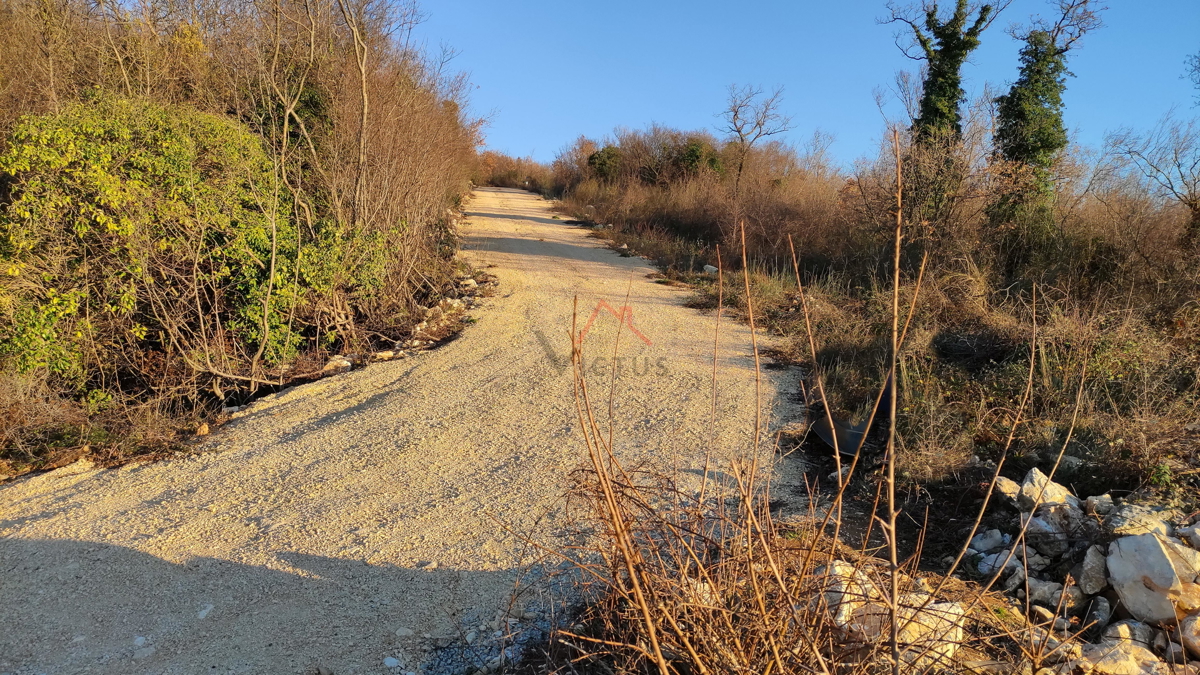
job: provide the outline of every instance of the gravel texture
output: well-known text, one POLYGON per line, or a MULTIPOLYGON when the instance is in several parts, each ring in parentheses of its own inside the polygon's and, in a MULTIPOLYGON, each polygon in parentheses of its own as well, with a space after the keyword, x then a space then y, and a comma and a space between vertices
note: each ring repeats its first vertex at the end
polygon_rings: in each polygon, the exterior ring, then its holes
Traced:
MULTIPOLYGON (((206 440, 199 453, 102 471, 82 463, 0 485, 0 673, 442 673, 485 663, 499 654, 495 633, 545 625, 551 604, 537 588, 517 599, 521 620, 494 622, 534 560, 525 538, 554 545, 570 473, 585 462, 567 364, 573 300, 578 297, 580 327, 600 308, 584 343, 594 391, 606 389, 612 349, 619 321, 601 302, 618 312, 627 303, 633 315, 620 334, 621 368, 615 389, 615 446, 620 459, 672 471, 694 483, 710 447, 719 467, 752 445, 756 396, 748 327, 724 320, 719 338, 716 441, 711 425, 714 319, 683 306, 689 291, 653 282, 646 260, 619 257, 579 228, 553 219, 547 202, 525 192, 480 188, 468 207, 463 256, 499 278, 498 293, 471 312, 478 322, 437 350, 331 377, 259 400, 206 440)), ((762 390, 763 419, 791 416, 786 371, 765 371, 762 390)))

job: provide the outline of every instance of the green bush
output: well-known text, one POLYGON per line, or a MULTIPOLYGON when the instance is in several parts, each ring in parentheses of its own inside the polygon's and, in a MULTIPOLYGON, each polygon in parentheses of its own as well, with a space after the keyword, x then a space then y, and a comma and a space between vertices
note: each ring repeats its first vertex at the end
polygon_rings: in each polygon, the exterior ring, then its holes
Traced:
POLYGON ((98 96, 58 114, 26 117, 17 125, 0 160, 0 308, 0 355, 6 367, 24 373, 46 369, 80 395, 92 389, 127 393, 163 384, 163 374, 177 370, 177 378, 206 372, 249 373, 257 362, 276 363, 293 354, 301 340, 289 318, 303 295, 296 281, 300 276, 321 276, 317 270, 297 270, 299 260, 318 267, 321 259, 300 249, 297 232, 284 207, 288 201, 260 139, 235 121, 183 107, 98 96))

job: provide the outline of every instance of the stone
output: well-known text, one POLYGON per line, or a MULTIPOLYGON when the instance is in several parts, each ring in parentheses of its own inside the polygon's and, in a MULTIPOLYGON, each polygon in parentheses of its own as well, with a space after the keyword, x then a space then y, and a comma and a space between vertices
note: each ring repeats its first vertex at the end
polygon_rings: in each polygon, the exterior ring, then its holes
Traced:
POLYGON ((133 644, 137 647, 145 646, 147 642, 146 637, 138 636, 134 638, 133 644))
POLYGON ((1040 605, 1030 605, 1029 609, 1032 616, 1035 620, 1041 623, 1048 623, 1054 621, 1056 615, 1051 610, 1040 605))
POLYGON ((1051 559, 1042 555, 1034 548, 1030 546, 1021 546, 1016 549, 1016 558, 1031 570, 1037 572, 1044 570, 1051 565, 1051 559))
POLYGON ((1059 609, 1061 613, 1074 615, 1083 609, 1086 598, 1083 592, 1076 586, 1068 586, 1059 591, 1054 593, 1052 600, 1053 606, 1059 609))
POLYGON ((1061 456, 1059 463, 1059 468, 1068 471, 1076 471, 1082 468, 1086 465, 1086 461, 1080 458, 1065 454, 1061 456))
POLYGON ((395 350, 384 350, 375 352, 374 357, 377 360, 389 360, 395 357, 395 350))
POLYGON ((1081 591, 1088 595, 1095 595, 1101 593, 1108 585, 1108 574, 1106 558, 1103 548, 1097 544, 1089 547, 1084 557, 1077 582, 1081 591))
POLYGON ((336 375, 348 371, 352 368, 352 364, 348 360, 342 359, 330 359, 322 369, 322 373, 326 375, 336 375))
POLYGON ((1024 584, 1026 577, 1023 567, 1018 566, 1014 568, 1012 573, 1003 585, 1006 592, 1012 592, 1024 584))
POLYGON ((204 436, 209 435, 210 431, 210 426, 206 423, 201 423, 197 428, 195 432, 195 436, 204 436))
POLYGON ((135 650, 132 657, 137 660, 145 659, 153 656, 156 650, 154 646, 150 645, 135 650))
POLYGON ((1030 469, 1021 485, 1020 492, 1017 498, 1019 505, 1026 510, 1032 510, 1036 505, 1045 504, 1067 504, 1078 509, 1082 506, 1080 500, 1071 493, 1067 488, 1052 481, 1043 473, 1035 467, 1030 469))
POLYGON ((1174 665, 1184 665, 1188 660, 1188 656, 1186 651, 1182 645, 1174 642, 1169 642, 1163 653, 1163 659, 1166 663, 1174 665))
POLYGON ((842 627, 848 623, 856 610, 866 604, 868 600, 879 597, 878 591, 865 573, 845 561, 833 561, 829 565, 820 567, 813 574, 822 581, 825 589, 822 597, 835 625, 842 627))
POLYGON ((1184 616, 1195 613, 1200 612, 1200 583, 1183 582, 1181 585, 1181 591, 1174 599, 1177 616, 1184 616))
POLYGON ((1044 552, 1053 557, 1062 555, 1070 549, 1069 532, 1064 526, 1062 519, 1047 515, 1029 517, 1026 532, 1026 539, 1039 550, 1044 552))
POLYGON ((1193 525, 1183 528, 1178 528, 1174 534, 1189 545, 1192 549, 1200 549, 1200 525, 1193 525))
POLYGON ((712 275, 718 273, 719 269, 714 266, 707 264, 703 266, 704 273, 712 275))
POLYGON ((999 529, 992 529, 974 536, 969 545, 971 549, 984 554, 990 553, 1002 548, 1011 541, 1011 537, 1004 535, 999 529))
POLYGON ((1063 584, 1055 582, 1043 581, 1032 577, 1027 580, 1028 590, 1028 598, 1029 602, 1046 606, 1053 607, 1058 606, 1054 598, 1063 590, 1063 584))
POLYGON ((1163 543, 1166 548, 1178 575, 1183 582, 1195 582, 1200 575, 1200 552, 1192 549, 1167 538, 1163 543))
POLYGON ((995 492, 999 494, 1010 504, 1017 506, 1019 502, 1019 496, 1021 492, 1021 485, 1012 480, 1002 476, 996 476, 995 492))
POLYGON ((1106 515, 1111 512, 1114 507, 1112 496, 1106 493, 1102 495, 1087 497, 1085 504, 1085 511, 1090 515, 1106 515))
POLYGON ((1200 660, 1200 612, 1187 617, 1180 622, 1178 632, 1181 643, 1186 649, 1192 658, 1200 660))
POLYGON ((466 634, 464 640, 467 645, 472 645, 478 637, 477 631, 472 630, 466 634))
POLYGON ((197 619, 205 619, 210 613, 214 609, 214 605, 210 604, 206 604, 203 608, 201 608, 197 614, 197 619))
POLYGON ((1120 640, 1131 641, 1149 649, 1154 641, 1155 631, 1150 625, 1134 620, 1126 620, 1113 623, 1105 629, 1102 635, 1105 640, 1120 640))
POLYGON ((459 285, 463 288, 474 288, 478 286, 478 284, 473 278, 468 278, 460 281, 459 285))
MULTIPOLYGON (((899 641, 903 646, 902 656, 911 669, 926 669, 937 664, 948 664, 964 639, 963 628, 965 608, 961 603, 952 602, 924 604, 915 595, 901 601, 899 641)), ((887 606, 877 602, 867 602, 856 608, 844 627, 855 640, 868 642, 886 638, 889 631, 890 611, 887 606)))
POLYGON ((410 637, 414 635, 414 631, 408 628, 404 627, 400 627, 395 631, 396 637, 410 637))
POLYGON ((1119 538, 1110 544, 1107 564, 1110 581, 1120 598, 1122 604, 1135 619, 1153 623, 1173 621, 1177 618, 1172 599, 1183 591, 1182 586, 1169 555, 1160 540, 1153 533, 1119 538))
POLYGON ((720 596, 709 582, 697 579, 690 579, 691 601, 697 604, 713 607, 718 607, 722 604, 720 596))
POLYGON ((977 565, 978 571, 982 574, 989 577, 1005 570, 1019 568, 1021 563, 1015 555, 1010 557, 1010 549, 1005 549, 996 553, 989 555, 983 557, 977 565))
POLYGON ((1171 535, 1171 527, 1157 512, 1146 506, 1127 504, 1115 507, 1105 520, 1106 528, 1113 534, 1119 536, 1125 536, 1155 533, 1165 537, 1171 535))
POLYGON ((1167 669, 1150 650, 1131 642, 1119 641, 1105 641, 1099 644, 1086 644, 1082 646, 1082 657, 1090 664, 1090 672, 1096 675, 1156 675, 1161 674, 1166 675, 1167 669))
POLYGON ((401 666, 401 662, 397 659, 393 657, 386 657, 383 661, 384 666, 388 668, 396 668, 401 666))
POLYGON ((1084 627, 1088 634, 1094 636, 1102 635, 1104 630, 1108 625, 1112 615, 1111 605, 1106 598, 1098 596, 1090 600, 1087 611, 1084 616, 1084 627))

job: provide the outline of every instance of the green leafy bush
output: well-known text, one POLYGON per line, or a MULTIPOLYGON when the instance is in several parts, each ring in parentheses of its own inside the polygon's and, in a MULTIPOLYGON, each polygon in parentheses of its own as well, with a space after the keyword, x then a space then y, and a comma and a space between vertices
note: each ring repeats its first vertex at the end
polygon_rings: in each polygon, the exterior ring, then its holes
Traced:
POLYGON ((296 281, 300 259, 318 266, 320 258, 302 253, 295 227, 284 211, 285 195, 259 138, 234 121, 183 107, 98 96, 58 114, 26 117, 17 125, 0 160, 0 271, 0 310, 5 318, 0 333, 0 357, 21 374, 45 369, 80 394, 90 390, 130 393, 164 384, 163 373, 174 372, 176 379, 214 371, 247 375, 261 362, 276 363, 292 354, 301 340, 289 318, 303 295, 296 281))

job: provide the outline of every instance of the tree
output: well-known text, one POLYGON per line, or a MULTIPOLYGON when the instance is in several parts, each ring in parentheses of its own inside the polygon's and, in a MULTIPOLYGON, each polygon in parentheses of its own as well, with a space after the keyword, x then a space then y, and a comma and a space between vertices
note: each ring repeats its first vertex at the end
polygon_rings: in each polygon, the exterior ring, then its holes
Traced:
POLYGON ((948 19, 941 19, 937 2, 924 2, 917 7, 898 8, 889 2, 888 8, 891 14, 887 22, 905 24, 912 32, 912 44, 900 48, 910 59, 927 61, 927 70, 918 114, 912 127, 918 141, 949 137, 957 139, 962 133, 959 107, 965 96, 961 81, 961 67, 972 51, 979 46, 981 33, 986 30, 1011 0, 998 0, 993 4, 985 4, 974 10, 966 0, 957 0, 954 11, 948 19), (968 28, 968 18, 973 13, 977 16, 968 28))
POLYGON ((1069 72, 1066 63, 1067 54, 1085 34, 1101 26, 1099 12, 1106 8, 1093 6, 1092 0, 1057 0, 1059 19, 1052 25, 1038 18, 1023 36, 1025 45, 1020 52, 1020 74, 1008 93, 997 98, 997 120, 994 138, 996 154, 1005 164, 1000 165, 1013 187, 991 209, 992 220, 1000 222, 1021 220, 1025 230, 1033 227, 1043 231, 1051 225, 1052 173, 1053 165, 1069 141, 1064 123, 1062 95, 1069 72))
POLYGON ((1055 158, 1068 141, 1062 115, 1063 107, 1062 94, 1065 90, 1065 79, 1070 74, 1066 66, 1066 54, 1085 33, 1100 26, 1099 8, 1091 6, 1091 0, 1057 0, 1061 18, 1052 26, 1037 20, 1024 36, 1025 45, 1020 52, 1020 75, 1007 94, 997 98, 997 124, 995 139, 997 152, 1003 159, 1032 167, 1037 174, 1040 189, 1048 187, 1048 173, 1055 158))
POLYGON ((1181 239, 1183 245, 1190 248, 1200 242, 1200 120, 1194 119, 1184 122, 1167 115, 1152 131, 1145 135, 1124 131, 1112 136, 1109 141, 1121 155, 1131 160, 1156 190, 1165 197, 1178 201, 1189 210, 1189 221, 1181 239))
POLYGON ((605 181, 615 180, 619 174, 622 163, 622 153, 620 148, 607 144, 604 148, 591 154, 588 158, 587 163, 589 167, 598 178, 605 181))
POLYGON ((1197 100, 1196 105, 1200 106, 1200 53, 1188 57, 1185 62, 1187 67, 1187 76, 1197 90, 1197 100))
POLYGON ((734 197, 736 203, 747 158, 756 143, 764 138, 786 132, 790 128, 791 118, 782 114, 779 109, 783 92, 782 88, 777 88, 766 96, 760 87, 730 85, 728 106, 722 114, 725 124, 723 131, 729 134, 736 163, 734 178, 734 197))

